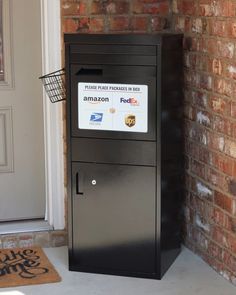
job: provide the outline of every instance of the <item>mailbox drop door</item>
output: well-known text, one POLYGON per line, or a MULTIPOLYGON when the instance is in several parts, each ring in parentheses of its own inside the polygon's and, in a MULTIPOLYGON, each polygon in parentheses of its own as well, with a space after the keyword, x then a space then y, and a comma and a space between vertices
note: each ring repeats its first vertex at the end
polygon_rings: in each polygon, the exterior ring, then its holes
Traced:
POLYGON ((155 197, 155 167, 85 163, 81 163, 77 162, 72 164, 73 216, 73 244, 71 262, 71 270, 75 264, 75 270, 105 272, 108 270, 117 272, 146 273, 155 273, 155 261, 156 257, 155 240, 155 207, 156 202, 155 197))

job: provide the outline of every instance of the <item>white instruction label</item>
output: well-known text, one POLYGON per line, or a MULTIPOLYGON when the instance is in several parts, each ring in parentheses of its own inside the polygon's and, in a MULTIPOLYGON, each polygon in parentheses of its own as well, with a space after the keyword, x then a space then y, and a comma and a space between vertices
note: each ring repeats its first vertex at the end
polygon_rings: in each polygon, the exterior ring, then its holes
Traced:
POLYGON ((117 84, 102 83, 88 83, 80 82, 78 85, 78 129, 103 130, 148 133, 148 85, 117 84))

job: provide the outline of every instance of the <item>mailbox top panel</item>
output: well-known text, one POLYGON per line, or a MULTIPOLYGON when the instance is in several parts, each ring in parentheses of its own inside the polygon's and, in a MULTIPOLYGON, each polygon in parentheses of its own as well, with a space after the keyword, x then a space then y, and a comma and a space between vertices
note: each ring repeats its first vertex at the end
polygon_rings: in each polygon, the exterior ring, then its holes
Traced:
POLYGON ((118 34, 88 34, 72 33, 70 34, 65 34, 64 39, 65 43, 86 44, 102 44, 106 45, 110 44, 121 45, 157 45, 162 44, 166 39, 167 43, 172 43, 172 47, 177 40, 182 40, 182 34, 167 33, 155 34, 136 34, 132 33, 118 34))

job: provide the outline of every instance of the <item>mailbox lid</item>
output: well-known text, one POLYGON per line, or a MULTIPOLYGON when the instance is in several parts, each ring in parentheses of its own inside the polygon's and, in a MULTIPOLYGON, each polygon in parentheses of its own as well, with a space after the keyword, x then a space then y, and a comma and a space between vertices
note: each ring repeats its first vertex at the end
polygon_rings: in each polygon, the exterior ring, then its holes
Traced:
POLYGON ((68 47, 69 55, 69 62, 72 63, 100 64, 131 65, 157 65, 157 47, 161 42, 161 38, 159 35, 137 34, 66 34, 64 39, 68 47))
POLYGON ((65 43, 88 44, 116 44, 116 45, 120 44, 125 45, 125 44, 138 45, 156 45, 161 44, 163 38, 168 38, 170 35, 172 39, 174 35, 178 36, 179 34, 168 33, 158 34, 142 34, 138 33, 134 34, 132 33, 118 34, 120 33, 114 34, 87 34, 73 33, 69 33, 71 34, 66 34, 64 35, 64 39, 65 43))
POLYGON ((156 46, 134 45, 129 45, 107 44, 70 44, 70 62, 73 63, 96 64, 100 64, 129 65, 156 65, 157 59, 156 54, 157 50, 156 46))
POLYGON ((71 44, 70 47, 70 53, 73 54, 114 54, 123 55, 121 54, 130 55, 138 55, 155 56, 156 54, 156 46, 146 45, 130 45, 124 44, 126 45, 108 44, 71 44))

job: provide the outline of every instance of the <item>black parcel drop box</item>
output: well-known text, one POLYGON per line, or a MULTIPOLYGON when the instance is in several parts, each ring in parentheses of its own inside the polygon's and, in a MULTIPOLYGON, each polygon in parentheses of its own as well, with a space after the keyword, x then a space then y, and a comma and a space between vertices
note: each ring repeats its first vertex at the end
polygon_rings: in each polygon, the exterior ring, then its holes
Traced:
POLYGON ((180 201, 183 194, 183 150, 182 113, 183 106, 182 75, 182 35, 178 34, 112 34, 65 34, 67 99, 68 188, 69 226, 69 270, 160 279, 180 252, 180 227, 179 223, 180 201))

